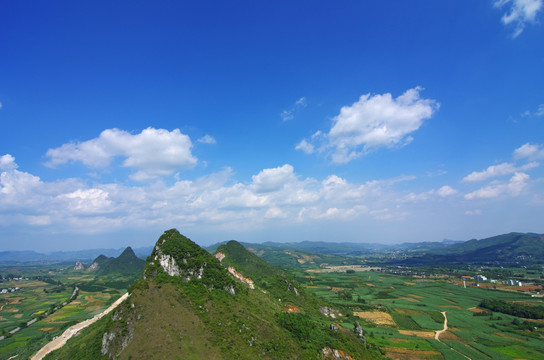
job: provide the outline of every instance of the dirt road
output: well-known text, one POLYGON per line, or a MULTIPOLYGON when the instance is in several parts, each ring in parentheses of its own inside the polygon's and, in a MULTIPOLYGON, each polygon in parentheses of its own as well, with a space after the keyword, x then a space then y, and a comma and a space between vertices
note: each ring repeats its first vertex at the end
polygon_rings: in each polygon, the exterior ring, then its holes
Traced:
POLYGON ((44 357, 49 353, 60 348, 73 336, 83 329, 97 321, 101 318, 106 315, 117 307, 121 303, 128 298, 129 294, 125 293, 107 309, 103 312, 97 315, 92 318, 79 323, 71 327, 64 331, 64 333, 47 344, 34 355, 30 360, 40 360, 44 357))
POLYGON ((435 335, 435 339, 439 341, 439 338, 441 334, 448 330, 446 311, 442 312, 442 313, 444 317, 444 325, 443 330, 437 331, 436 331, 435 335))

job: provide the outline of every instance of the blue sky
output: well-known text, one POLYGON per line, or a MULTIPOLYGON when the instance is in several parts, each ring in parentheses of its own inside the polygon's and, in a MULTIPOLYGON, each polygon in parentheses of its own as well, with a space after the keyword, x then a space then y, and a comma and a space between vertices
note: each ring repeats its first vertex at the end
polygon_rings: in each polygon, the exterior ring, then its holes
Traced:
POLYGON ((544 22, 542 0, 474 1, 316 1, 262 2, 100 1, 85 3, 66 1, 0 3, 0 234, 1 250, 22 249, 49 250, 151 245, 165 229, 175 227, 201 245, 233 239, 250 242, 316 240, 391 243, 411 241, 469 240, 513 231, 544 232, 544 170, 544 22))

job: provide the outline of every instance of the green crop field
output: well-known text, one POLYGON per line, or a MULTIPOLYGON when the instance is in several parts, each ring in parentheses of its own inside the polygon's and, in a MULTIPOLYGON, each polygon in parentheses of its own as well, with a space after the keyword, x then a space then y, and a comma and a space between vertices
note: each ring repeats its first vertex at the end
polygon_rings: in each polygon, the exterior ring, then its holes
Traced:
POLYGON ((307 291, 332 303, 348 315, 359 314, 368 342, 383 349, 387 356, 398 359, 405 357, 452 359, 509 359, 514 358, 541 359, 544 352, 543 330, 544 320, 533 321, 534 328, 523 328, 523 320, 511 315, 494 312, 476 316, 477 312, 484 312, 477 307, 483 299, 497 299, 507 301, 520 301, 531 305, 542 304, 542 300, 517 292, 488 289, 470 286, 466 288, 460 286, 450 278, 415 278, 377 272, 339 273, 306 273, 298 271, 294 274, 300 282, 306 284, 307 291), (433 339, 435 332, 444 328, 444 317, 441 312, 445 312, 448 319, 448 331, 444 332, 438 341, 433 339))
POLYGON ((89 318, 101 312, 111 304, 124 293, 134 278, 119 275, 97 276, 85 273, 75 272, 69 267, 50 268, 51 266, 36 266, 17 269, 1 270, 5 273, 12 272, 26 279, 15 281, 7 281, 0 284, 0 288, 21 288, 21 290, 0 295, 0 336, 6 336, 0 343, 0 359, 6 359, 16 355, 20 358, 29 358, 46 343, 63 332, 67 327, 89 318), (75 286, 84 288, 89 284, 90 292, 80 289, 75 299, 70 300, 75 286), (35 318, 39 320, 29 325, 27 323, 35 318), (21 328, 17 332, 10 334, 15 328, 21 328))

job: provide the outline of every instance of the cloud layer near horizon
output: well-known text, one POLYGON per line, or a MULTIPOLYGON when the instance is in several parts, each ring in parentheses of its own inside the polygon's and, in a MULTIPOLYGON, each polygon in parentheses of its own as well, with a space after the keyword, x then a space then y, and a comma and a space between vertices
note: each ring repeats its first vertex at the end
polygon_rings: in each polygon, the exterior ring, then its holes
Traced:
MULTIPOLYGON (((42 181, 38 176, 19 170, 14 157, 8 154, 0 156, 0 225, 5 226, 27 226, 45 228, 57 233, 96 233, 112 231, 126 227, 142 228, 152 226, 162 227, 174 224, 241 231, 265 228, 281 218, 282 226, 306 224, 325 221, 346 222, 368 219, 382 221, 404 221, 413 217, 412 207, 440 203, 464 207, 461 211, 468 215, 482 215, 482 209, 472 210, 469 203, 475 201, 489 201, 500 197, 504 199, 518 197, 532 185, 531 177, 524 172, 538 167, 537 162, 491 166, 483 172, 474 172, 459 181, 464 190, 445 184, 441 187, 420 192, 398 190, 396 185, 416 180, 414 176, 406 176, 390 179, 377 179, 358 184, 334 174, 318 179, 300 176, 290 164, 264 169, 252 176, 250 182, 240 182, 233 178, 233 170, 229 168, 194 180, 178 180, 169 185, 159 178, 152 182, 133 185, 118 183, 88 183, 81 179, 67 178, 52 182, 42 181), (472 183, 492 180, 477 189, 470 188, 472 183), (510 174, 514 174, 507 181, 500 178, 510 174)), ((513 151, 513 156, 520 161, 538 156, 542 145, 526 144, 513 151)), ((155 154, 155 160, 161 164, 173 164, 162 160, 160 156, 170 157, 166 150, 172 147, 168 141, 155 154)), ((51 156, 59 164, 72 159, 81 160, 63 148, 64 158, 51 156)), ((93 168, 99 164, 105 167, 108 157, 83 162, 93 168)), ((154 134, 167 134, 166 139, 175 138, 181 133, 162 130, 150 132, 154 134)), ((87 151, 85 146, 76 144, 74 154, 81 154, 76 150, 87 151)), ((167 174, 177 169, 173 166, 167 171, 153 174, 167 174)), ((186 165, 187 161, 174 163, 181 167, 186 165)), ((127 132, 117 131, 123 136, 127 136, 127 132)), ((102 135, 95 142, 101 143, 102 135)))

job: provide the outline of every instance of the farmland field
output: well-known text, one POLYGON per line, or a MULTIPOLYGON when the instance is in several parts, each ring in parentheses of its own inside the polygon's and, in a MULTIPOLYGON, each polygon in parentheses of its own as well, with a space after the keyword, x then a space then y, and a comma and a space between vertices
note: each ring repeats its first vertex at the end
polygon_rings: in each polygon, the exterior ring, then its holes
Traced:
POLYGON ((507 359, 517 358, 541 360, 544 353, 544 321, 523 319, 510 315, 496 312, 492 313, 478 307, 482 299, 496 299, 511 302, 522 302, 528 306, 542 304, 542 299, 534 298, 520 292, 495 290, 491 287, 483 288, 472 286, 464 288, 460 282, 448 277, 434 278, 417 278, 371 271, 350 273, 305 273, 300 271, 295 273, 298 280, 306 284, 306 290, 334 304, 346 313, 358 318, 366 334, 368 343, 381 348, 385 355, 394 359, 507 359), (444 329, 444 318, 442 312, 446 313, 448 321, 448 330, 444 332, 435 340, 436 331, 444 329))
POLYGON ((5 294, 0 294, 0 336, 6 337, 0 341, 0 359, 7 359, 16 355, 20 358, 28 358, 54 337, 59 335, 68 327, 89 318, 101 312, 111 304, 125 292, 133 279, 117 276, 97 277, 87 273, 77 272, 65 267, 53 269, 48 266, 35 266, 27 268, 19 268, 17 275, 22 277, 17 280, 5 281, 0 284, 0 288, 19 288, 19 290, 5 294), (76 285, 78 289, 76 296, 72 297, 76 285))

